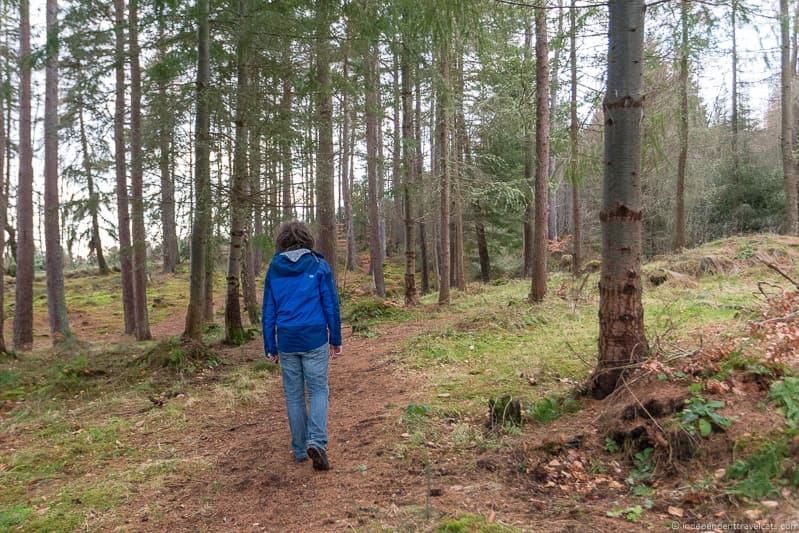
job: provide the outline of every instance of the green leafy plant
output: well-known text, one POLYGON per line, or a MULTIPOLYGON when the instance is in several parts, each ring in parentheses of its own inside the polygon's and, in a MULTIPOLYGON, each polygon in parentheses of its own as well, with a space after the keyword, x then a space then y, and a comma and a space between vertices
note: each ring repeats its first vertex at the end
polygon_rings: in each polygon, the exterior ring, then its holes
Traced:
POLYGON ((634 467, 625 481, 631 486, 634 486, 650 479, 654 473, 655 466, 652 460, 654 449, 649 447, 634 455, 634 467))
POLYGON ((616 508, 606 513, 607 516, 615 518, 622 517, 631 522, 637 522, 642 517, 644 510, 643 505, 635 505, 624 508, 616 508))
POLYGON ((703 438, 709 437, 713 430, 714 426, 720 429, 725 429, 731 425, 733 419, 725 417, 717 413, 716 410, 725 406, 725 402, 718 400, 707 401, 701 395, 695 395, 688 402, 679 415, 681 426, 694 435, 698 431, 703 438))
POLYGON ((561 396, 556 394, 550 394, 533 404, 529 411, 530 416, 538 422, 544 424, 549 423, 559 418, 565 414, 578 411, 580 407, 579 402, 570 394, 561 396))
POLYGON ((787 420, 788 424, 791 428, 796 428, 799 423, 799 378, 791 377, 787 377, 780 381, 772 383, 769 393, 769 399, 775 403, 782 411, 787 420))
POLYGON ((612 454, 620 451, 620 448, 618 444, 614 439, 610 437, 606 437, 604 444, 604 450, 607 452, 612 454))
POLYGON ((775 441, 767 442, 752 454, 745 458, 735 461, 727 470, 726 479, 737 481, 727 492, 734 495, 741 496, 754 500, 758 500, 779 495, 781 486, 788 484, 795 486, 799 485, 799 472, 791 462, 787 460, 789 449, 786 439, 782 439, 775 441))

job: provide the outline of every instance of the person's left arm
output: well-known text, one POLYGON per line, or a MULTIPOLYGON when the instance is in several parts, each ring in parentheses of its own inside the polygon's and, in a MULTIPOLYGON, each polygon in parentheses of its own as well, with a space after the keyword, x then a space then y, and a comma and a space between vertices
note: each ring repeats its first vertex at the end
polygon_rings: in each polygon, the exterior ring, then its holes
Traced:
POLYGON ((340 308, 339 300, 335 283, 335 279, 329 265, 325 262, 323 276, 320 289, 322 306, 327 323, 329 334, 329 342, 336 355, 340 355, 342 343, 341 329, 340 308))

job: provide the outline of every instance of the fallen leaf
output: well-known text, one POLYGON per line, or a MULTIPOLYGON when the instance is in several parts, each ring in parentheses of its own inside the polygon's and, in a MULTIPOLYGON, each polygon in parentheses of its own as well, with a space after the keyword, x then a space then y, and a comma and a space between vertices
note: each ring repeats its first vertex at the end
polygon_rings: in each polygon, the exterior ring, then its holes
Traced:
POLYGON ((496 520, 496 513, 492 510, 489 514, 487 518, 487 522, 490 523, 494 523, 496 520))
POLYGON ((681 518, 684 516, 684 512, 682 508, 677 507, 673 506, 669 506, 667 510, 667 511, 669 515, 681 518))

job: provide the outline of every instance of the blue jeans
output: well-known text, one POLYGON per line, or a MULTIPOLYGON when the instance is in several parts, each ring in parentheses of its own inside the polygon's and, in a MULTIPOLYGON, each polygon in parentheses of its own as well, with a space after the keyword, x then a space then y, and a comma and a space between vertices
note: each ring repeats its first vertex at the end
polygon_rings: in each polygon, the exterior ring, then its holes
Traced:
POLYGON ((327 419, 329 390, 328 381, 329 345, 325 344, 307 352, 279 353, 285 397, 292 438, 292 448, 296 458, 301 459, 307 457, 307 448, 312 445, 325 451, 327 443, 327 419), (305 393, 307 387, 308 401, 307 407, 305 393))

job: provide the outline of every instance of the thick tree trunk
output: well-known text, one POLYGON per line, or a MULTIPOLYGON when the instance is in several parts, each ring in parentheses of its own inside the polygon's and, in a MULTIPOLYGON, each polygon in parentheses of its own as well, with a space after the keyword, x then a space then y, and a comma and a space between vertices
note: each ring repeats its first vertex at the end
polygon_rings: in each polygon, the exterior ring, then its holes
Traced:
POLYGON ((33 180, 31 129, 31 61, 30 38, 30 17, 29 0, 20 0, 20 42, 19 46, 20 76, 19 127, 19 169, 17 193, 17 265, 15 299, 14 346, 15 350, 28 350, 32 348, 33 338, 33 290, 34 266, 33 192, 32 188, 33 180))
MULTIPOLYGON (((158 96, 160 104, 160 109, 164 114, 159 120, 158 128, 159 142, 159 163, 161 190, 161 214, 163 241, 162 240, 163 272, 168 273, 174 273, 179 258, 178 253, 178 244, 175 215, 175 198, 173 177, 170 166, 171 160, 170 147, 174 125, 169 108, 169 96, 167 90, 167 81, 162 74, 158 82, 158 96)), ((166 40, 165 15, 161 12, 158 20, 159 40, 158 38, 159 54, 162 58, 166 55, 166 40)))
MULTIPOLYGON (((44 126, 45 159, 44 164, 44 186, 46 269, 48 314, 51 335, 54 345, 73 336, 69 327, 64 286, 63 263, 63 252, 61 245, 59 217, 58 164, 58 53, 56 48, 48 53, 46 64, 44 126)), ((46 0, 46 30, 48 42, 58 42, 58 7, 57 0, 46 0)))
POLYGON ((245 335, 241 316, 240 301, 241 273, 243 268, 242 259, 242 248, 245 242, 245 189, 247 178, 247 114, 246 103, 248 95, 248 60, 246 31, 247 17, 245 4, 246 0, 238 0, 239 38, 236 51, 237 61, 237 84, 235 118, 235 151, 230 196, 230 239, 226 285, 225 318, 225 344, 240 345, 245 341, 245 335))
POLYGON ((532 282, 530 300, 537 303, 543 300, 547 292, 548 226, 548 187, 550 150, 549 79, 547 23, 547 15, 544 7, 538 7, 535 13, 536 45, 536 133, 535 214, 533 236, 532 282))
POLYGON ((370 239, 370 253, 371 269, 376 293, 380 298, 385 297, 385 285, 383 271, 383 256, 381 234, 378 175, 379 157, 378 153, 379 131, 378 115, 379 111, 379 76, 377 52, 377 44, 369 42, 366 46, 364 61, 366 74, 366 98, 365 103, 367 158, 368 206, 368 215, 370 239))
POLYGON ((440 50, 438 65, 440 70, 441 84, 437 99, 439 124, 438 129, 437 149, 439 156, 440 184, 440 220, 439 233, 440 241, 439 288, 439 305, 450 305, 450 277, 451 267, 450 246, 451 190, 451 174, 449 140, 450 123, 449 123, 451 83, 449 49, 450 43, 445 39, 439 44, 440 50))
POLYGON ((329 39, 331 12, 333 5, 330 0, 321 0, 317 2, 318 14, 316 60, 317 92, 316 113, 319 136, 316 179, 317 201, 317 218, 319 226, 319 250, 327 260, 335 276, 337 269, 337 253, 336 216, 333 141, 332 104, 332 92, 330 74, 330 43, 329 39))
POLYGON ((211 223, 210 152, 210 114, 208 96, 210 79, 209 36, 209 0, 197 0, 198 22, 197 40, 198 46, 198 63, 196 84, 195 145, 194 190, 196 197, 191 242, 191 254, 190 301, 188 306, 184 336, 195 341, 202 342, 204 319, 206 275, 206 262, 209 231, 211 223))
POLYGON ((577 112, 577 53, 576 49, 577 25, 577 15, 576 0, 571 0, 570 17, 570 69, 571 83, 570 106, 570 156, 569 167, 571 191, 572 238, 573 242, 572 255, 572 271, 574 276, 578 276, 581 272, 582 266, 582 236, 581 197, 580 192, 581 180, 578 174, 578 164, 579 152, 578 148, 579 136, 579 124, 577 112))
POLYGON ((797 202, 797 184, 796 171, 793 150, 793 82, 794 74, 791 65, 791 43, 790 20, 788 8, 788 0, 780 0, 781 42, 782 51, 781 56, 781 145, 786 205, 785 210, 786 221, 785 228, 786 233, 794 235, 799 234, 799 206, 797 202))
POLYGON ((146 293, 147 281, 147 253, 146 232, 144 219, 143 186, 142 136, 141 127, 141 76, 139 54, 138 31, 138 0, 129 0, 129 44, 131 89, 130 149, 131 155, 131 211, 133 250, 133 271, 134 305, 136 320, 135 332, 137 340, 146 340, 151 338, 149 325, 146 293))
POLYGON ((91 233, 90 250, 94 251, 97 261, 100 276, 109 274, 109 269, 104 256, 99 228, 99 196, 95 188, 94 179, 86 132, 85 127, 82 101, 78 114, 80 138, 82 154, 82 162, 87 182, 87 186, 89 197, 89 208, 91 220, 91 233))
POLYGON ((605 130, 603 205, 600 215, 603 230, 602 263, 599 287, 600 293, 599 323, 600 327, 598 365, 592 379, 592 392, 595 397, 603 398, 615 390, 624 372, 624 367, 641 359, 648 351, 644 330, 644 312, 642 303, 641 264, 641 243, 642 213, 640 180, 641 160, 641 126, 644 100, 642 78, 645 0, 611 0, 609 6, 610 16, 607 89, 603 104, 605 130))
POLYGON ((689 127, 688 110, 689 43, 688 28, 689 7, 688 0, 681 0, 681 24, 680 69, 679 77, 680 89, 679 148, 675 202, 675 228, 674 247, 675 251, 682 250, 686 245, 685 208, 685 186, 688 149, 688 131, 689 127))
POLYGON ((416 259, 414 201, 412 190, 417 180, 415 174, 418 147, 415 143, 413 129, 413 102, 412 85, 410 67, 410 52, 407 47, 403 45, 401 64, 401 77, 402 123, 403 187, 404 221, 405 273, 404 294, 406 306, 415 306, 418 302, 415 277, 416 259))

